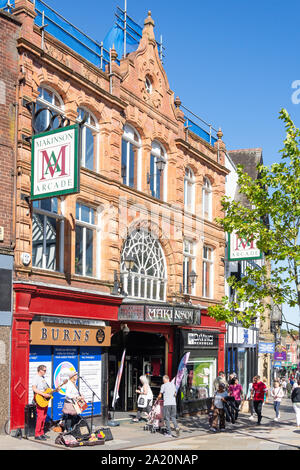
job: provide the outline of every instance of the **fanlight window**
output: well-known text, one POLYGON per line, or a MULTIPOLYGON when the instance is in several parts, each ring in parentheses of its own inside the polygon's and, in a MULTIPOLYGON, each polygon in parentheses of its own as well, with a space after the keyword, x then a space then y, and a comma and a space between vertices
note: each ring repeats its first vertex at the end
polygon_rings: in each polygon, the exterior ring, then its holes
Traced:
POLYGON ((121 273, 123 277, 124 285, 124 289, 128 296, 137 298, 164 301, 166 296, 167 275, 164 255, 161 247, 158 241, 149 232, 136 230, 128 237, 123 247, 121 258, 121 273), (130 273, 126 269, 125 260, 129 257, 134 258, 134 265, 130 273))

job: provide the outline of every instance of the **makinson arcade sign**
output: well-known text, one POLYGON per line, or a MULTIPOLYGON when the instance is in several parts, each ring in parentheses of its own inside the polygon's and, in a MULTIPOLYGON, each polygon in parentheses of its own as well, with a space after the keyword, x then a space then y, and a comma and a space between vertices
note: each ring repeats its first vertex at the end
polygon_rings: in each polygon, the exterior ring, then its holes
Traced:
POLYGON ((31 198, 33 200, 80 192, 79 191, 78 132, 79 133, 78 125, 73 125, 32 136, 31 198))
POLYGON ((253 260, 262 259, 262 254, 261 250, 257 246, 256 241, 254 237, 247 239, 240 237, 237 232, 233 232, 228 234, 228 261, 249 260, 253 260))

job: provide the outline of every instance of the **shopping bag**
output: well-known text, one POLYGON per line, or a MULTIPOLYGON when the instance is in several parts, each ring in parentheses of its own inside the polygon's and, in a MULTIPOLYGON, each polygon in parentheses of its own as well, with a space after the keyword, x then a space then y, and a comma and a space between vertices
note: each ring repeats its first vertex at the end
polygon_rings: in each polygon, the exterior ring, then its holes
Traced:
POLYGON ((249 413, 249 400, 245 400, 241 403, 240 412, 243 413, 249 413))

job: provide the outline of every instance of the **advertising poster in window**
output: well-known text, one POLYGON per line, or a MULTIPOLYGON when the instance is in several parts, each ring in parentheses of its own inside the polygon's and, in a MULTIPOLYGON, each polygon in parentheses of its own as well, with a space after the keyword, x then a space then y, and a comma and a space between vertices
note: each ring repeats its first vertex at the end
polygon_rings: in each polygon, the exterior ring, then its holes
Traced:
POLYGON ((182 382, 182 399, 187 401, 203 399, 210 397, 213 393, 213 381, 216 375, 216 359, 212 358, 202 359, 194 358, 187 363, 186 372, 184 375, 182 382))
POLYGON ((82 416, 87 416, 92 414, 92 402, 93 396, 92 389, 94 392, 94 405, 93 414, 97 415, 101 413, 101 349, 98 347, 80 347, 79 362, 80 360, 79 368, 81 379, 79 379, 79 385, 80 393, 85 399, 89 407, 82 413, 82 416))
MULTIPOLYGON (((65 380, 69 378, 69 371, 78 371, 78 347, 54 347, 53 362, 53 388, 55 388, 62 384, 65 380)), ((65 387, 62 387, 58 392, 53 395, 53 415, 52 419, 57 420, 61 418, 62 414, 62 409, 64 405, 65 391, 65 387)))
MULTIPOLYGON (((28 399, 28 403, 32 403, 33 397, 34 395, 32 389, 33 378, 37 375, 37 368, 40 364, 46 366, 47 370, 45 375, 45 379, 50 388, 52 387, 52 379, 51 381, 52 373, 52 365, 51 346, 30 346, 29 363, 29 384, 28 391, 29 389, 28 399)), ((48 410, 48 416, 51 417, 51 401, 50 399, 48 410)))

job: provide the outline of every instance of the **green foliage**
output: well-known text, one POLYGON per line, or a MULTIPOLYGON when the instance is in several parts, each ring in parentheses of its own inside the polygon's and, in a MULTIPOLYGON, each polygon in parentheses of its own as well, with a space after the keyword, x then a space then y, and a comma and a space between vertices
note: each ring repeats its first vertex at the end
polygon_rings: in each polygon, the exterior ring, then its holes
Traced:
POLYGON ((246 196, 249 203, 247 207, 227 197, 222 198, 222 206, 225 217, 216 219, 226 232, 237 231, 242 238, 249 238, 255 233, 258 247, 264 252, 265 265, 260 269, 256 267, 248 267, 244 276, 238 281, 234 276, 228 280, 229 284, 235 290, 237 302, 230 302, 228 298, 224 297, 220 305, 209 307, 208 313, 217 320, 231 322, 236 317, 246 327, 251 325, 256 317, 262 316, 266 308, 271 308, 265 301, 271 298, 275 304, 287 303, 291 307, 300 306, 300 249, 299 240, 300 218, 300 130, 296 128, 287 111, 283 108, 278 116, 285 124, 286 136, 281 154, 281 162, 273 164, 269 167, 262 164, 258 164, 259 177, 254 181, 239 165, 237 169, 240 192, 246 196), (250 306, 242 312, 237 311, 240 301, 247 301, 250 306))

